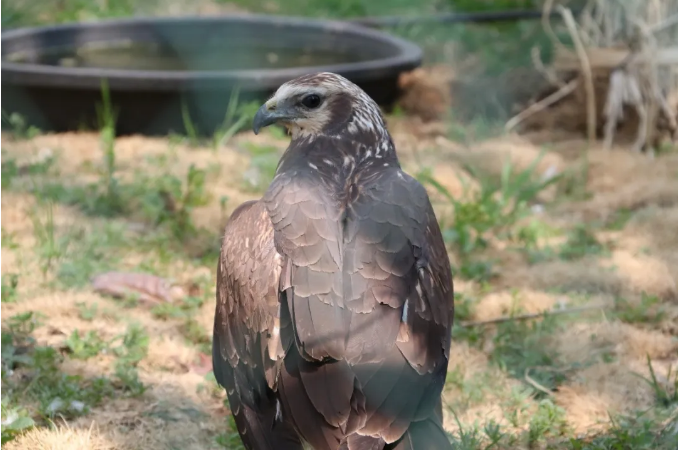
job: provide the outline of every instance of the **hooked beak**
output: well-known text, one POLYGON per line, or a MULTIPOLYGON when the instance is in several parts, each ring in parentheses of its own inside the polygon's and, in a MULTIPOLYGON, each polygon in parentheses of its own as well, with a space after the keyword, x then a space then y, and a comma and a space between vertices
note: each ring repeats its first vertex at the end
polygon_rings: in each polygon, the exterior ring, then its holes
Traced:
POLYGON ((253 130, 255 134, 258 134, 261 129, 265 127, 280 121, 288 119, 291 117, 286 112, 278 109, 275 100, 270 100, 270 101, 262 105, 258 110, 253 119, 253 130))

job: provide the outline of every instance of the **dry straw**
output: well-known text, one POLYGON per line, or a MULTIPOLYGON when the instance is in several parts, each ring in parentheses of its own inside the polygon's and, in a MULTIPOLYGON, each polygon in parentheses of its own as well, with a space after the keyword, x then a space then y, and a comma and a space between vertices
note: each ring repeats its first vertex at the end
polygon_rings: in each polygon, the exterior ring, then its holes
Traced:
POLYGON ((571 10, 550 0, 546 0, 544 5, 543 26, 553 43, 556 55, 553 67, 547 68, 541 63, 537 50, 533 50, 533 60, 537 69, 558 88, 554 93, 523 111, 509 121, 506 126, 509 130, 534 114, 560 101, 583 83, 586 97, 587 133, 590 142, 594 140, 597 127, 597 105, 603 105, 604 133, 605 147, 610 149, 618 123, 623 120, 623 106, 628 105, 634 108, 639 118, 639 124, 633 149, 639 152, 651 142, 653 129, 659 116, 663 115, 672 129, 676 130, 676 116, 668 101, 669 94, 677 89, 677 0, 589 0, 576 19, 571 10), (559 13, 573 43, 574 51, 565 46, 559 39, 553 29, 549 18, 554 9, 559 13), (609 76, 607 92, 597 94, 605 96, 605 102, 596 102, 595 76, 603 71, 609 76), (557 72, 578 71, 582 76, 566 84, 558 77, 557 72))

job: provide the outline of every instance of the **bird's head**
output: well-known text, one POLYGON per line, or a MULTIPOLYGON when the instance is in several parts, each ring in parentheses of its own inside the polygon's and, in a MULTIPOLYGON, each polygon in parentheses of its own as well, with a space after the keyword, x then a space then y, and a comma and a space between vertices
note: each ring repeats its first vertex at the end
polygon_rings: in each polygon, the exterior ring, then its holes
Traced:
POLYGON ((258 133, 261 128, 277 123, 287 127, 293 139, 319 135, 357 138, 360 135, 381 135, 386 133, 386 128, 378 106, 366 93, 353 83, 340 75, 325 72, 301 76, 280 86, 272 98, 262 105, 256 114, 253 123, 253 132, 258 133))

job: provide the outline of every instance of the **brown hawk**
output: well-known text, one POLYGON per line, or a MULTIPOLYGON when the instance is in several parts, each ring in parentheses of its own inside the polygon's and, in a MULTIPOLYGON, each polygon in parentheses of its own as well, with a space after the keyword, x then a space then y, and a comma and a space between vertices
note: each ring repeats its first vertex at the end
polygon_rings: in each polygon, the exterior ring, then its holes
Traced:
POLYGON ((432 206, 422 185, 402 171, 392 141, 376 103, 366 93, 345 78, 330 72, 303 76, 286 83, 256 112, 253 131, 277 122, 288 127, 292 141, 279 162, 274 179, 262 199, 244 203, 234 211, 225 228, 217 276, 217 298, 213 342, 213 366, 217 381, 226 389, 233 416, 245 446, 252 449, 300 449, 305 445, 318 449, 443 449, 451 446, 442 427, 441 394, 447 371, 453 315, 453 286, 449 260, 432 206))

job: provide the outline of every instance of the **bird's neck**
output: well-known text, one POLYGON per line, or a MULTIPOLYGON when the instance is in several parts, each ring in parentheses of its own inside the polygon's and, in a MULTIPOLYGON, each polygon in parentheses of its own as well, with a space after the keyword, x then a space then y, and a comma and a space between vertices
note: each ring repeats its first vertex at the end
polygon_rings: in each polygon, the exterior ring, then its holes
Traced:
POLYGON ((350 174, 368 167, 387 167, 391 166, 400 167, 393 142, 386 132, 383 136, 378 137, 374 135, 362 137, 348 136, 330 136, 322 134, 310 135, 297 139, 293 139, 279 162, 277 173, 292 169, 296 170, 305 167, 323 174, 348 176, 350 174))

